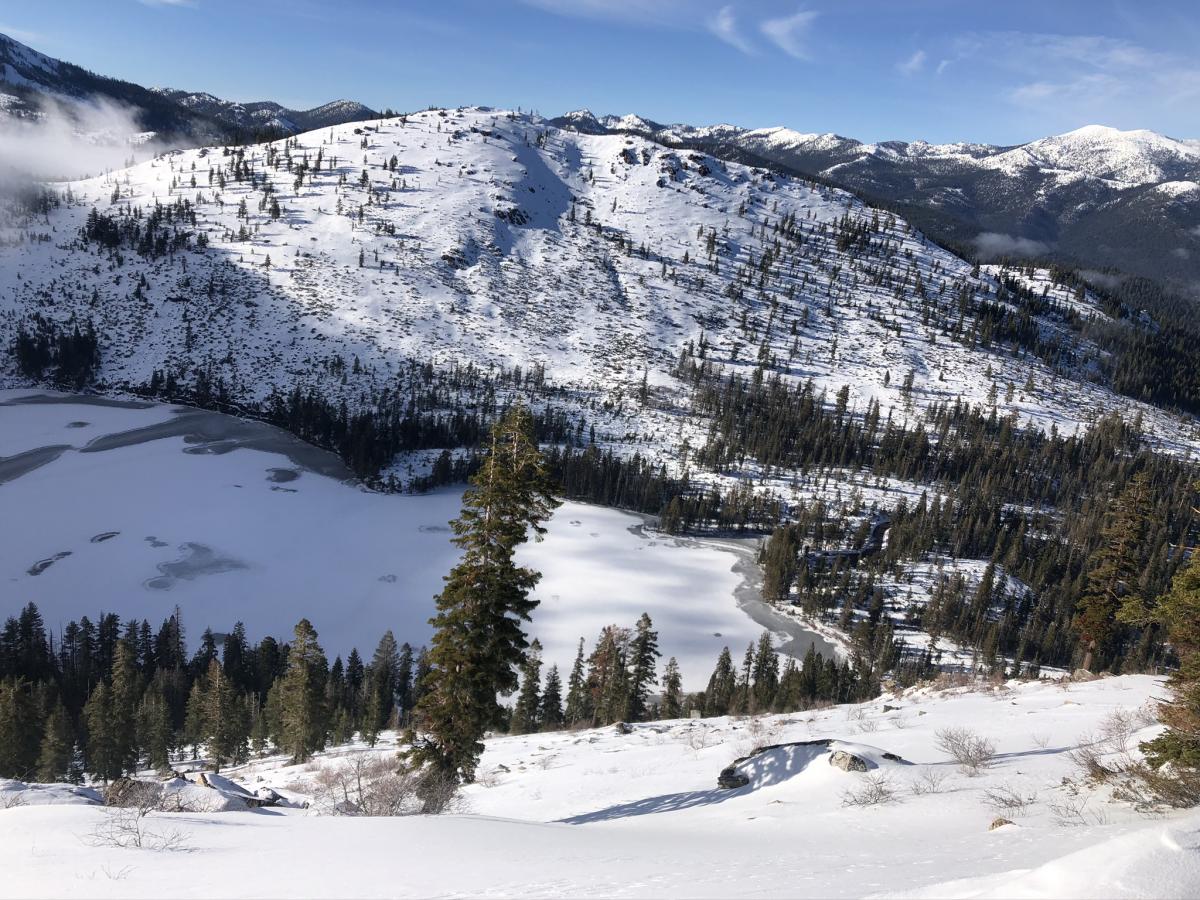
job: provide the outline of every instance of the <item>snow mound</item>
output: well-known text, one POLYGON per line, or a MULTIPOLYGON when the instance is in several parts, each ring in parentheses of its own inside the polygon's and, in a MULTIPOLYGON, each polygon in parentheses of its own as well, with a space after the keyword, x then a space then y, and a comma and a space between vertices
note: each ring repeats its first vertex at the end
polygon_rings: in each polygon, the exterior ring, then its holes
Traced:
POLYGON ((763 747, 746 757, 739 759, 722 771, 719 782, 722 786, 755 790, 779 784, 804 772, 817 760, 827 761, 829 769, 835 771, 843 766, 835 764, 835 759, 849 759, 855 761, 849 771, 868 771, 886 767, 908 764, 897 755, 873 746, 830 739, 807 741, 763 747))
POLYGON ((45 805, 103 805, 103 800, 99 793, 92 788, 60 783, 46 784, 29 784, 19 781, 7 779, 0 779, 0 809, 22 806, 45 805))
MULTIPOLYGON (((243 788, 236 786, 237 790, 223 790, 213 786, 208 787, 191 782, 183 778, 174 778, 163 783, 160 802, 162 807, 169 811, 196 812, 214 813, 219 812, 244 811, 249 808, 246 799, 252 796, 243 788)), ((234 784, 219 776, 208 775, 207 778, 218 778, 222 783, 234 784)))
POLYGON ((1200 894, 1200 814, 1167 826, 1158 825, 1113 838, 1048 862, 1033 869, 1013 871, 971 879, 961 879, 928 886, 915 891, 881 896, 935 898, 963 897, 978 898, 1132 898, 1136 897, 1193 898, 1200 894))

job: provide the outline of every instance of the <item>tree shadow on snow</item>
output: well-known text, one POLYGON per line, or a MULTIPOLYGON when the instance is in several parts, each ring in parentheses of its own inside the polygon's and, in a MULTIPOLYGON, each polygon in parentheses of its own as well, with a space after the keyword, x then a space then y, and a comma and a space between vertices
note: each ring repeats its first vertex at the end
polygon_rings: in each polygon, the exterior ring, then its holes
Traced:
POLYGON ((749 784, 740 788, 690 791, 655 796, 611 806, 594 812, 582 814, 558 820, 565 824, 587 824, 636 816, 675 812, 711 806, 750 794, 759 789, 779 784, 797 775, 816 759, 823 758, 828 751, 822 743, 810 746, 784 746, 754 755, 742 763, 744 773, 751 779, 749 784))

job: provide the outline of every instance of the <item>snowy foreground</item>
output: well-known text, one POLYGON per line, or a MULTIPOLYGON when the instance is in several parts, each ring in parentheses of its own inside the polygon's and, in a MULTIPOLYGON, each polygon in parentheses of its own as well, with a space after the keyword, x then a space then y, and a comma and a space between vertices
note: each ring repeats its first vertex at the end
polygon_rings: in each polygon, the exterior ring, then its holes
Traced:
MULTIPOLYGON (((866 704, 759 719, 718 719, 638 725, 628 736, 609 730, 489 739, 479 775, 454 812, 440 817, 360 818, 321 815, 299 808, 205 814, 152 814, 152 827, 178 834, 181 850, 106 847, 93 836, 109 812, 89 805, 37 805, 38 791, 26 791, 27 805, 0 810, 0 896, 21 896, 646 896, 1195 897, 1200 891, 1200 816, 1190 812, 1147 818, 1085 785, 1068 752, 1107 734, 1098 747, 1111 754, 1123 740, 1132 748, 1156 729, 1143 714, 1162 684, 1148 676, 1128 676, 1078 684, 1028 683, 937 692, 928 688, 866 704), (995 742, 996 763, 974 778, 963 774, 936 745, 936 731, 967 726, 995 742), (752 781, 740 790, 717 790, 715 777, 729 762, 761 745, 825 737, 841 741, 829 748, 778 750, 743 769, 752 781), (893 802, 849 807, 844 800, 873 782, 891 786, 893 802), (828 764, 829 752, 841 748, 862 755, 874 769, 866 773, 845 772, 828 764), (996 810, 987 796, 1008 790, 1022 796, 1023 808, 996 810), (1014 823, 988 830, 1001 814, 1014 823), (900 755, 903 763, 883 758, 882 751, 900 755)), ((253 789, 269 786, 299 800, 322 768, 347 765, 358 753, 393 753, 390 746, 337 749, 300 768, 267 759, 226 773, 253 789)), ((0 783, 0 798, 13 796, 18 785, 0 783)))

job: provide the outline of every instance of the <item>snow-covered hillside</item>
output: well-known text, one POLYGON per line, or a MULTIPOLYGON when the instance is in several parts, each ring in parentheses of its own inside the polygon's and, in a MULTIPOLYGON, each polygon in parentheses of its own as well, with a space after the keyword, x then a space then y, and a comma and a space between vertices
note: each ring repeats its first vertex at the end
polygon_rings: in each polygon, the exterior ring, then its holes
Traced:
POLYGON ((1084 779, 1070 753, 1082 745, 1115 763, 1156 730, 1143 715, 1161 682, 1143 675, 1070 684, 1018 683, 941 691, 927 688, 861 705, 758 718, 669 721, 611 729, 488 739, 477 781, 447 816, 375 818, 329 815, 331 795, 319 789, 324 773, 351 768, 358 759, 395 753, 390 735, 373 752, 361 746, 337 748, 298 768, 273 757, 223 772, 252 791, 270 787, 295 803, 312 798, 313 807, 214 813, 150 813, 142 848, 113 846, 110 811, 88 804, 87 797, 0 782, 1 896, 12 897, 275 896, 473 896, 1122 897, 1192 898, 1200 884, 1200 822, 1194 813, 1141 815, 1084 779), (963 727, 994 744, 995 758, 975 776, 964 772, 938 747, 940 731, 963 727), (730 790, 717 788, 717 776, 731 761, 765 745, 821 739, 834 743, 780 748, 740 765, 750 784, 730 790), (829 764, 837 750, 864 759, 867 772, 844 771, 829 764), (176 850, 161 849, 165 835, 176 850))
POLYGON ((344 125, 302 135, 284 144, 182 151, 110 175, 70 185, 67 204, 8 230, 0 254, 0 340, 9 341, 25 316, 95 323, 102 345, 101 379, 111 386, 144 384, 155 370, 222 379, 234 399, 258 399, 305 384, 352 403, 404 378, 412 362, 533 369, 563 390, 558 401, 600 426, 602 440, 678 463, 680 441, 700 437, 677 413, 688 405, 669 372, 684 345, 704 344, 713 363, 748 373, 761 364, 795 382, 810 379, 833 394, 846 385, 851 406, 861 412, 872 399, 899 420, 936 401, 983 403, 1000 391, 999 412, 1069 433, 1108 409, 1142 413, 1149 431, 1174 445, 1193 437, 1175 418, 1110 392, 1093 378, 1098 352, 1072 332, 1060 315, 1098 316, 1092 299, 1077 303, 1069 289, 1043 281, 1053 311, 1039 324, 1045 338, 1072 346, 1072 364, 1053 367, 1030 354, 948 337, 966 302, 997 300, 1000 272, 979 272, 890 215, 878 213, 845 193, 621 134, 589 135, 565 131, 511 112, 433 110, 371 125, 344 125), (158 243, 117 252, 105 235, 152 219, 158 243), (644 382, 661 395, 649 405, 639 386, 644 382))

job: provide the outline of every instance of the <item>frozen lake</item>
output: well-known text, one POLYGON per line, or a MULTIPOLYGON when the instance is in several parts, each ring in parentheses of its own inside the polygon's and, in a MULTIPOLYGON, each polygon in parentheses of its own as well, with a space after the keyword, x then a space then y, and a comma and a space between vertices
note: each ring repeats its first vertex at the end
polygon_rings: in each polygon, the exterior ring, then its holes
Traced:
MULTIPOLYGON (((385 628, 416 646, 429 640, 433 598, 457 556, 448 523, 459 510, 460 490, 412 496, 374 493, 355 485, 338 459, 268 425, 181 407, 26 391, 0 391, 0 584, 4 584, 5 617, 32 600, 55 631, 69 619, 106 612, 150 620, 153 629, 179 605, 192 649, 205 626, 223 633, 242 620, 253 640, 270 633, 285 639, 300 616, 312 620, 331 659, 355 646, 367 657, 385 628)), ((736 656, 768 626, 799 656, 813 640, 828 654, 828 645, 758 603, 749 546, 730 542, 670 538, 654 532, 638 515, 577 503, 565 503, 552 518, 545 541, 522 548, 522 560, 543 572, 531 631, 546 646, 545 659, 568 669, 581 635, 589 650, 604 624, 632 625, 643 611, 652 615, 664 657, 677 656, 689 691, 704 687, 721 647, 728 645, 736 656)))

